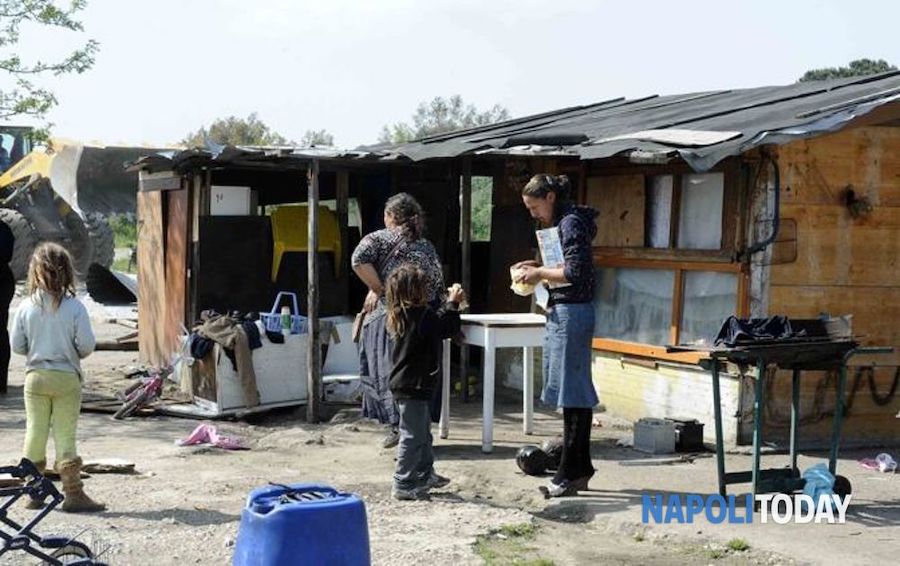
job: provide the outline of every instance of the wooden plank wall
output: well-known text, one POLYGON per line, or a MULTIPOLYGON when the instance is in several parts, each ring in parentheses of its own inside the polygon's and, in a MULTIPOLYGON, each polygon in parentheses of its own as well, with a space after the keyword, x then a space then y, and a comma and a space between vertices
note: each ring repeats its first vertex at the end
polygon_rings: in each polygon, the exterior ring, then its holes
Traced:
POLYGON ((643 174, 587 177, 587 187, 586 204, 599 211, 597 222, 599 230, 593 241, 593 246, 608 247, 643 247, 645 231, 645 179, 643 174))
POLYGON ((139 298, 138 303, 139 347, 141 361, 158 366, 166 361, 166 342, 165 329, 158 323, 166 318, 166 296, 164 255, 165 243, 163 228, 163 192, 138 192, 137 202, 138 224, 138 276, 139 298))
MULTIPOLYGON (((782 146, 777 150, 782 177, 781 219, 795 221, 796 261, 771 266, 769 314, 785 313, 793 317, 815 317, 824 311, 833 315, 853 314, 853 329, 866 345, 892 346, 900 349, 900 209, 900 127, 864 127, 782 146), (871 201, 871 213, 854 218, 845 203, 847 188, 871 201)), ((900 404, 894 368, 876 369, 871 384, 868 374, 851 371, 848 382, 850 407, 844 425, 844 441, 850 443, 896 442, 900 435, 897 416, 900 404)), ((821 442, 828 438, 834 406, 835 377, 820 374, 804 380, 801 403, 802 417, 807 424, 803 435, 808 441, 821 442)), ((766 424, 767 433, 783 437, 788 429, 790 385, 789 376, 780 374, 768 392, 771 401, 766 424)))
POLYGON ((178 349, 182 325, 190 324, 190 320, 185 322, 187 291, 188 245, 189 226, 188 221, 190 217, 188 191, 185 187, 176 191, 169 191, 163 194, 167 200, 168 216, 165 224, 166 236, 165 261, 165 282, 167 297, 165 308, 166 312, 164 332, 165 336, 165 345, 171 353, 178 349))

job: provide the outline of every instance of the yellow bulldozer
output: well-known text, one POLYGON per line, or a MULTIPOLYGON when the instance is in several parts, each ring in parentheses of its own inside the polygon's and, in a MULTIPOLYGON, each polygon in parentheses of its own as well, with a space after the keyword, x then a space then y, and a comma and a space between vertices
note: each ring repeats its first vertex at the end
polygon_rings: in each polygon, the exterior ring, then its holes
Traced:
POLYGON ((110 214, 121 213, 134 214, 137 188, 137 175, 124 171, 124 163, 155 151, 151 148, 96 146, 57 138, 33 147, 31 127, 0 126, 0 220, 9 226, 15 237, 14 253, 10 266, 17 279, 26 278, 29 259, 36 245, 44 241, 55 241, 65 246, 73 256, 77 273, 84 279, 91 263, 97 263, 108 269, 114 260, 114 238, 108 219, 110 214))

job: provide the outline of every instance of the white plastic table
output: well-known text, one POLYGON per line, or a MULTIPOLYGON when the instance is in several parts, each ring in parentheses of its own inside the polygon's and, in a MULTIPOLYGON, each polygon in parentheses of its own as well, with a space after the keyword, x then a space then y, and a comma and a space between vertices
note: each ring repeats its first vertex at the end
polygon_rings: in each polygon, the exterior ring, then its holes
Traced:
MULTIPOLYGON (((523 347, 523 433, 532 435, 533 409, 533 348, 542 346, 546 319, 543 315, 527 313, 513 314, 479 314, 461 315, 463 344, 484 347, 483 366, 483 408, 482 451, 487 454, 493 451, 493 425, 496 348, 523 347)), ((440 438, 447 438, 449 434, 450 364, 450 340, 445 340, 443 351, 443 383, 442 408, 440 422, 440 438)), ((463 387, 468 386, 463 375, 463 387)))

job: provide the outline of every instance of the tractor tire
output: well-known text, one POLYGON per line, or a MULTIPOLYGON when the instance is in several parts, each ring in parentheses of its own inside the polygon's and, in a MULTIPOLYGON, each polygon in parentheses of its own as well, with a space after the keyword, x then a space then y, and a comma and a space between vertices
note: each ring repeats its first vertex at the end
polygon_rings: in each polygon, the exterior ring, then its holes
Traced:
POLYGON ((8 226, 12 232, 15 240, 12 258, 9 265, 17 282, 27 278, 28 268, 37 240, 36 236, 30 224, 25 217, 16 210, 0 208, 0 220, 8 226))
POLYGON ((93 254, 91 263, 96 263, 107 269, 111 267, 114 260, 115 252, 114 233, 107 219, 104 215, 97 213, 88 213, 86 223, 92 247, 93 254))
POLYGON ((67 249, 72 257, 76 277, 79 281, 83 281, 87 278, 88 269, 92 261, 93 253, 93 248, 88 228, 82 218, 75 211, 71 211, 63 217, 62 221, 68 232, 68 237, 67 241, 63 242, 63 246, 67 249))

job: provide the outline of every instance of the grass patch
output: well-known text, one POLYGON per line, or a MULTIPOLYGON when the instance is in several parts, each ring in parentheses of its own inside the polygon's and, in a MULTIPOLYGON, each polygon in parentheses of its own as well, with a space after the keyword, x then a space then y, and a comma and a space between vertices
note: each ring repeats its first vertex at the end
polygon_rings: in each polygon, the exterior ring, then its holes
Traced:
POLYGON ((137 227, 135 219, 131 215, 119 214, 114 214, 109 216, 108 220, 114 235, 115 248, 133 247, 137 245, 137 227))
POLYGON ((530 523, 522 523, 520 524, 504 525, 496 532, 509 537, 518 537, 530 539, 533 539, 537 530, 535 526, 530 523))
POLYGON ((136 270, 134 266, 128 264, 130 263, 128 258, 123 258, 121 259, 116 259, 113 263, 110 268, 111 270, 116 271, 128 273, 136 273, 136 270))
POLYGON ((715 548, 705 549, 704 555, 709 559, 716 560, 723 558, 726 554, 724 550, 715 548))
POLYGON ((742 552, 750 549, 749 543, 745 539, 739 538, 734 538, 727 542, 726 545, 730 550, 738 552, 742 552))
POLYGON ((511 565, 516 566, 555 566, 553 561, 536 555, 536 550, 525 543, 535 539, 538 530, 536 526, 530 523, 515 524, 505 525, 487 534, 478 536, 473 548, 474 552, 489 566, 511 565))

